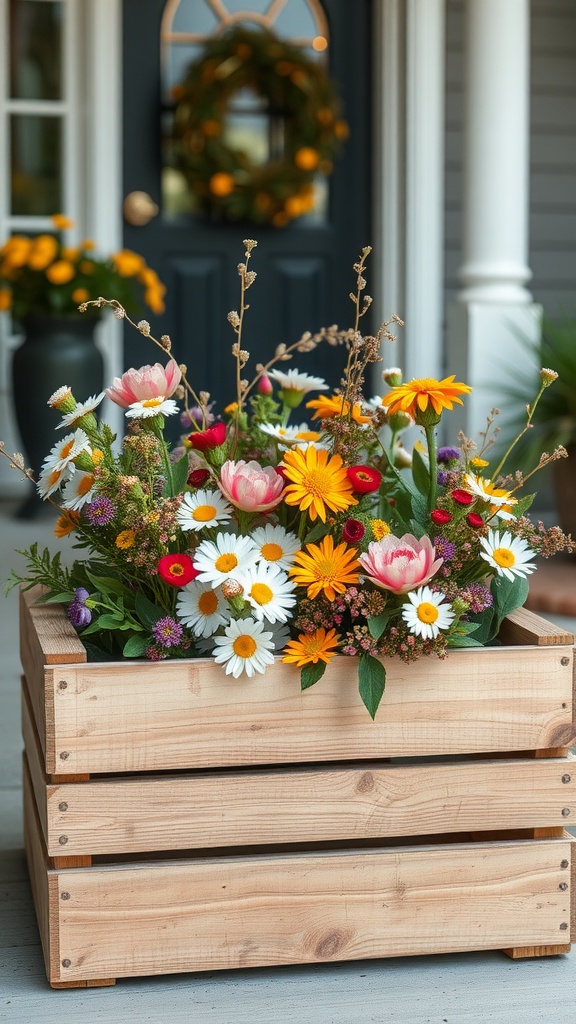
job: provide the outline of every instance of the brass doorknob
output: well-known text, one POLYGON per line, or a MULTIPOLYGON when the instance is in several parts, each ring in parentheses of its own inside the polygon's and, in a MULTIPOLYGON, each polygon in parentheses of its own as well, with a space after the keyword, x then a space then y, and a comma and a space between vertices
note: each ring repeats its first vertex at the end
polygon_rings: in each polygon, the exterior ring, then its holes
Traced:
POLYGON ((143 191, 133 191, 126 196, 123 203, 123 214, 126 222, 133 226, 144 226, 156 216, 159 212, 159 207, 149 194, 143 191))

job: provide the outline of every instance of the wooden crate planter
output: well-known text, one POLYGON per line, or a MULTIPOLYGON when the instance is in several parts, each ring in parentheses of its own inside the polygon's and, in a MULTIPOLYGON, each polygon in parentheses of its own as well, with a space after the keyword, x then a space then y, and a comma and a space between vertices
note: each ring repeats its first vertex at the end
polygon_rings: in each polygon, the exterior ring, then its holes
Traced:
POLYGON ((321 683, 301 694, 297 671, 278 663, 261 678, 234 682, 209 661, 86 664, 85 650, 59 606, 33 605, 33 595, 21 594, 21 621, 26 849, 48 976, 53 987, 111 984, 117 977, 468 950, 503 949, 514 957, 568 952, 575 933, 576 850, 564 827, 576 822, 576 760, 567 752, 576 735, 572 637, 529 612, 517 612, 506 621, 500 648, 452 651, 446 660, 424 659, 413 666, 389 663, 386 693, 374 723, 358 698, 354 666, 347 657, 334 660, 321 683))

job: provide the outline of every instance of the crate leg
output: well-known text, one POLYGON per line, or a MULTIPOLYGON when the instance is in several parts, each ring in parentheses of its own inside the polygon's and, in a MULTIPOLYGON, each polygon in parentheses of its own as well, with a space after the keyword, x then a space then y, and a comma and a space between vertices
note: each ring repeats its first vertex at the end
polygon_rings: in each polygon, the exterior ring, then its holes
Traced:
POLYGON ((52 989, 68 989, 88 987, 97 987, 112 986, 116 984, 116 979, 93 979, 86 981, 54 982, 49 982, 52 989))
POLYGON ((544 957, 570 953, 571 949, 571 943, 565 944, 518 947, 505 948, 501 951, 513 959, 544 957))

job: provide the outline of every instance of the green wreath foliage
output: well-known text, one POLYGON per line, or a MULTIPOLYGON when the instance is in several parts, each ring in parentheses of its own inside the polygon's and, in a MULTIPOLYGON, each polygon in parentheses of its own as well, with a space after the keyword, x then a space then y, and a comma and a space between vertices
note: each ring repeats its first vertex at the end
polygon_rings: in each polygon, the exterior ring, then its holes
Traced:
POLYGON ((201 57, 190 66, 183 81, 174 92, 174 117, 171 138, 175 165, 183 174, 201 212, 228 220, 271 224, 280 227, 309 211, 314 203, 314 178, 318 173, 331 174, 334 159, 348 133, 347 122, 342 118, 335 85, 323 66, 309 57, 302 48, 280 39, 271 32, 238 26, 207 44, 201 57), (282 156, 262 165, 255 164, 248 153, 227 143, 225 135, 226 116, 232 98, 242 89, 250 89, 267 100, 269 113, 283 119, 282 156))

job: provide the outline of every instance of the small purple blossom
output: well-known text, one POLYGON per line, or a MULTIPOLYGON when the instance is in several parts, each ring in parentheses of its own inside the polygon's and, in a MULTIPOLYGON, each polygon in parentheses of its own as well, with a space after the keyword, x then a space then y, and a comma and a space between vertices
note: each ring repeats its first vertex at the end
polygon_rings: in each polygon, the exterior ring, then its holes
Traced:
POLYGON ((440 536, 435 538, 433 542, 436 556, 444 559, 444 561, 448 561, 453 558, 456 553, 457 549, 455 544, 440 536))
POLYGON ((157 643, 166 649, 178 645, 183 635, 183 629, 180 623, 170 616, 165 616, 156 622, 152 628, 152 632, 157 643))
POLYGON ((458 460, 461 456, 461 452, 458 448, 447 446, 438 448, 437 453, 437 461, 440 463, 448 463, 453 460, 458 460))
POLYGON ((489 589, 479 582, 470 582, 461 589, 460 594, 461 599, 469 605, 469 611, 474 614, 480 613, 493 605, 493 597, 489 589))
POLYGON ((69 620, 76 629, 82 628, 88 625, 92 620, 92 614, 90 610, 83 602, 74 599, 69 606, 67 612, 69 620))
POLYGON ((75 590, 75 600, 85 605, 85 603, 89 596, 89 592, 83 587, 80 587, 75 590))
POLYGON ((438 470, 437 475, 437 481, 438 485, 443 486, 447 486, 449 478, 449 473, 444 470, 438 470))
POLYGON ((89 522, 93 526, 103 526, 107 525, 113 520, 116 510, 114 503, 106 496, 99 496, 89 503, 85 509, 85 515, 89 522))

